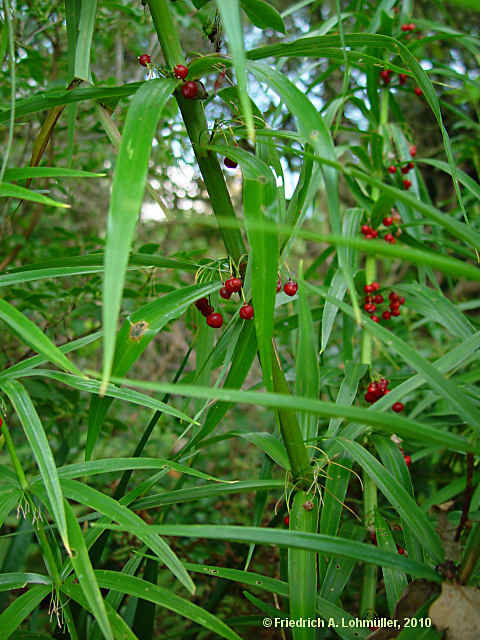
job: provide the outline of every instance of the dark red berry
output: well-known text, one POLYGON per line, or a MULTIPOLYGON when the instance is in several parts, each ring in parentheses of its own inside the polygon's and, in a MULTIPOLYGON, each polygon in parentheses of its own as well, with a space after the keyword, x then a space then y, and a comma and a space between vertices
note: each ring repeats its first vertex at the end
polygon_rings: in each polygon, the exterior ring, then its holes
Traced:
POLYGON ((278 277, 276 288, 276 291, 277 293, 281 291, 282 287, 282 282, 280 277, 278 277))
POLYGON ((177 79, 181 79, 183 80, 187 77, 189 69, 185 65, 179 64, 174 67, 173 73, 174 71, 174 75, 177 79))
POLYGON ((405 549, 398 545, 397 546, 397 550, 399 554, 404 555, 405 553, 405 549))
POLYGON ((371 293, 375 290, 373 286, 370 284, 366 284, 364 287, 364 291, 367 293, 371 293))
POLYGON ((211 309, 208 299, 205 297, 198 299, 194 304, 201 313, 205 315, 205 312, 207 315, 212 312, 207 310, 211 309))
POLYGON ((238 292, 241 290, 243 284, 241 279, 236 277, 231 277, 225 281, 225 286, 227 290, 231 293, 238 292))
POLYGON ((411 157, 414 157, 416 154, 417 153, 417 149, 416 145, 412 145, 409 150, 411 157))
POLYGON ((410 169, 409 165, 407 165, 401 168, 402 175, 403 174, 407 174, 410 170, 410 169))
POLYGON ((413 169, 415 167, 414 163, 410 161, 407 166, 408 166, 409 169, 413 169))
POLYGON ((367 392, 364 397, 366 401, 370 403, 374 403, 377 399, 377 397, 375 393, 371 392, 367 392))
POLYGON ((382 395, 386 392, 389 382, 387 379, 383 378, 378 382, 378 388, 382 395))
POLYGON ((391 226, 393 223, 393 218, 390 216, 388 216, 383 219, 383 224, 386 226, 391 226))
POLYGON ((149 54, 143 54, 138 57, 138 63, 143 66, 146 67, 151 63, 151 58, 149 54))
POLYGON ((3 420, 0 416, 0 428, 1 428, 3 424, 3 420))
POLYGON ((402 305, 405 303, 405 297, 403 296, 399 298, 399 304, 402 305))
POLYGON ((389 84, 390 80, 390 76, 392 72, 390 69, 386 69, 388 70, 382 70, 380 74, 381 77, 385 84, 389 84))
POLYGON ((377 545, 377 537, 375 532, 373 530, 371 533, 371 541, 376 547, 377 545))
POLYGON ((395 238, 391 233, 387 233, 384 238, 386 242, 393 244, 396 242, 395 238))
POLYGON ((378 236, 378 231, 374 229, 373 230, 372 228, 371 233, 372 238, 377 238, 378 236))
POLYGON ((284 518, 284 524, 287 526, 289 526, 290 519, 288 513, 284 518))
POLYGON ((223 286, 219 291, 220 296, 225 299, 229 299, 231 297, 232 293, 232 292, 227 289, 227 287, 223 286))
POLYGON ((379 322, 379 317, 375 315, 372 315, 371 318, 371 320, 377 323, 379 322))
POLYGON ((224 164, 227 168, 234 169, 238 166, 238 163, 235 161, 227 157, 225 157, 224 160, 224 164))
POLYGON ((400 306, 400 301, 394 300, 392 301, 391 301, 389 306, 392 311, 396 309, 398 310, 400 306))
POLYGON ((384 297, 380 294, 378 294, 374 296, 373 302, 377 304, 380 304, 384 302, 384 297))
POLYGON ((410 31, 414 31, 416 29, 416 25, 413 23, 409 23, 409 29, 410 31))
POLYGON ((223 322, 223 318, 221 314, 217 313, 213 312, 215 313, 210 313, 206 318, 207 325, 213 328, 219 328, 222 326, 223 322))
POLYGON ((414 93, 419 97, 423 95, 423 92, 421 88, 419 87, 415 87, 414 89, 414 93))
POLYGON ((370 314, 375 312, 376 310, 376 305, 372 303, 368 303, 364 305, 365 312, 366 311, 370 314))
POLYGON ((399 295, 395 292, 392 291, 389 295, 389 300, 392 301, 398 301, 399 299, 399 295))
POLYGON ((198 88, 196 83, 192 81, 189 81, 182 85, 181 90, 183 97, 187 99, 194 99, 197 97, 198 93, 198 88))
POLYGON ((252 305, 246 303, 240 308, 239 313, 240 317, 245 320, 248 320, 254 317, 254 310, 252 305))
POLYGON ((409 24, 402 24, 401 26, 401 30, 404 32, 406 32, 410 31, 410 27, 409 24))
POLYGON ((399 402, 397 402, 393 404, 392 409, 394 412, 399 413, 403 411, 404 407, 403 403, 399 402))
POLYGON ((401 314, 399 309, 394 309, 391 311, 391 315, 397 317, 401 315, 399 314, 401 314))
POLYGON ((373 286, 373 291, 378 291, 380 287, 379 283, 375 281, 371 283, 372 288, 373 286))
POLYGON ((361 226, 361 233, 365 235, 371 231, 370 227, 367 225, 365 224, 361 226))
POLYGON ((388 172, 393 175, 394 174, 395 174, 397 169, 396 168, 394 165, 392 165, 388 167, 388 172))
POLYGON ((369 232, 370 233, 365 234, 365 239, 373 239, 374 237, 374 235, 373 234, 369 232))
POLYGON ((407 467, 410 467, 412 460, 410 455, 406 455, 404 454, 403 456, 407 467))
POLYGON ((389 311, 384 311, 382 314, 382 318, 386 320, 389 320, 391 317, 391 312, 389 311))
POLYGON ((367 391, 372 393, 377 394, 377 393, 379 389, 378 383, 375 381, 371 381, 373 382, 370 382, 367 388, 367 391))
POLYGON ((293 296, 297 293, 298 289, 298 284, 292 280, 288 280, 285 284, 283 289, 285 293, 289 296, 293 296))
POLYGON ((399 75, 399 81, 401 85, 404 85, 406 82, 407 78, 407 74, 401 73, 399 75))

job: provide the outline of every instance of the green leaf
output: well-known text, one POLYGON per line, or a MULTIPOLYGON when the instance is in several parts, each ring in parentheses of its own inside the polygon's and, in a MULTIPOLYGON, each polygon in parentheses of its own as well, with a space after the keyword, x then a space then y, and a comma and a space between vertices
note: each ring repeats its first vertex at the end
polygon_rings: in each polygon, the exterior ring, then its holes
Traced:
POLYGON ((392 505, 411 528, 420 543, 437 563, 443 561, 444 552, 440 538, 423 511, 419 508, 414 500, 398 481, 394 477, 377 459, 358 443, 341 438, 340 443, 345 449, 373 480, 392 505))
MULTIPOLYGON (((398 554, 392 554, 376 548, 370 544, 365 544, 332 536, 295 531, 239 526, 203 525, 150 525, 151 530, 168 536, 174 536, 211 539, 244 542, 253 542, 257 544, 271 544, 283 547, 308 550, 328 555, 348 557, 353 558, 358 561, 385 566, 404 571, 412 576, 421 577, 437 582, 441 582, 441 577, 429 566, 418 563, 398 554)), ((111 527, 117 529, 120 527, 111 527)))
POLYGON ((230 51, 233 60, 233 64, 236 74, 240 101, 240 105, 247 130, 249 139, 252 144, 255 142, 255 130, 253 118, 252 108, 248 94, 247 85, 247 72, 242 24, 239 0, 216 0, 216 4, 220 13, 227 37, 230 51))
POLYGON ((290 465, 286 449, 281 440, 273 434, 266 432, 252 432, 250 433, 236 432, 236 435, 250 442, 260 449, 280 466, 286 470, 290 469, 290 465))
POLYGON ((64 502, 67 521, 68 533, 72 552, 71 561, 80 585, 92 612, 104 636, 108 640, 113 640, 113 633, 108 619, 104 601, 97 582, 82 532, 72 509, 67 501, 64 502))
POLYGON ((51 591, 51 586, 37 585, 28 590, 27 592, 17 597, 0 615, 0 628, 2 632, 2 640, 7 640, 11 635, 30 614, 51 591))
POLYGON ((51 167, 43 166, 41 167, 18 167, 7 169, 5 173, 5 180, 20 180, 32 178, 62 177, 69 178, 97 178, 106 176, 108 174, 102 173, 95 173, 87 171, 61 167, 51 167))
POLYGON ((61 368, 83 377, 82 372, 72 363, 68 359, 50 340, 37 326, 14 307, 3 299, 0 299, 0 319, 4 321, 9 327, 37 352, 45 356, 48 361, 53 363, 61 368))
POLYGON ((10 572, 0 574, 0 592, 23 588, 28 584, 33 584, 52 585, 52 579, 48 576, 35 573, 10 572))
POLYGON ((88 82, 90 81, 90 56, 92 48, 92 42, 94 26, 96 14, 97 4, 96 0, 91 0, 88 2, 81 2, 80 9, 78 32, 76 46, 74 72, 74 76, 88 82))
POLYGON ((156 79, 143 84, 133 98, 128 111, 120 148, 116 162, 108 218, 108 228, 105 252, 105 271, 103 291, 103 310, 104 342, 102 387, 104 391, 110 376, 114 355, 117 324, 129 255, 135 227, 142 203, 152 142, 162 111, 176 84, 175 80, 165 79, 156 79))
POLYGON ((263 0, 241 0, 240 4, 250 20, 254 25, 261 29, 271 28, 281 33, 286 34, 285 25, 281 16, 273 6, 263 0))
POLYGON ((396 415, 388 415, 367 409, 347 406, 285 394, 275 393, 244 391, 238 391, 231 389, 216 389, 187 385, 148 382, 129 379, 118 379, 119 383, 127 383, 131 386, 190 397, 205 398, 272 408, 312 412, 329 418, 333 416, 346 418, 350 421, 355 421, 374 426, 388 433, 395 433, 402 437, 427 442, 431 444, 436 443, 443 447, 447 446, 457 451, 480 451, 477 445, 469 443, 466 439, 461 436, 445 431, 396 415))
POLYGON ((1 383, 1 387, 9 398, 16 412, 21 423, 30 446, 31 451, 39 469, 50 505, 51 512, 55 520, 61 538, 67 552, 71 555, 70 545, 68 537, 63 495, 54 458, 41 422, 29 395, 21 384, 15 380, 9 380, 1 383))
POLYGON ((70 205, 59 202, 41 194, 21 186, 4 182, 0 183, 0 197, 8 198, 9 197, 34 202, 48 206, 64 208, 69 208, 70 205))
POLYGON ((151 527, 145 523, 142 519, 126 507, 120 504, 115 500, 88 486, 74 480, 62 479, 62 486, 67 497, 72 500, 84 504, 117 522, 124 527, 131 533, 135 535, 151 548, 174 575, 187 589, 190 593, 194 593, 195 587, 190 577, 181 562, 166 543, 157 534, 153 533, 151 527))
POLYGON ((0 494, 0 527, 2 527, 5 520, 8 516, 11 511, 18 505, 22 498, 23 494, 24 493, 17 488, 13 487, 3 491, 0 494))
MULTIPOLYGON (((401 596, 407 586, 407 578, 405 573, 389 568, 382 568, 386 594, 389 612, 393 619, 395 607, 401 596)), ((397 552, 396 544, 387 522, 383 518, 378 509, 375 509, 375 528, 377 541, 380 548, 393 553, 397 552)))

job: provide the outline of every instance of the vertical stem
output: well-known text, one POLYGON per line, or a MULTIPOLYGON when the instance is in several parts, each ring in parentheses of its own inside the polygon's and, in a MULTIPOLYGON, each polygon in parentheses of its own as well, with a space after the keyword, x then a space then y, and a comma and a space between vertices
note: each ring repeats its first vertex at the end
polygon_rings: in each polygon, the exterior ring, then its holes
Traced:
MULTIPOLYGON (((363 331, 362 338, 362 345, 361 362, 370 366, 372 359, 372 337, 370 333, 366 331, 363 331)), ((367 255, 366 260, 365 269, 366 283, 371 284, 376 278, 376 260, 374 255, 367 255)))
POLYGON ((6 446, 11 460, 16 473, 23 491, 27 491, 29 487, 28 481, 27 481, 22 467, 20 461, 16 452, 15 447, 6 423, 3 423, 2 428, 2 433, 4 434, 6 446))

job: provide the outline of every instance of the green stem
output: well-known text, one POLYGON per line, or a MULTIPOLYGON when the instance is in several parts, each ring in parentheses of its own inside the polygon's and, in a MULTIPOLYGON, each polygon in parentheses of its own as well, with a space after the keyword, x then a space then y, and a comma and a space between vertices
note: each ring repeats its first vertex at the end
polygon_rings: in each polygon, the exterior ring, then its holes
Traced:
MULTIPOLYGON (((366 331, 363 331, 362 338, 362 345, 361 362, 370 366, 372 362, 372 337, 370 333, 366 331)), ((366 283, 371 284, 376 278, 376 260, 374 255, 370 255, 366 257, 365 272, 366 283)))
MULTIPOLYGON (((367 564, 364 567, 362 587, 359 614, 363 618, 372 618, 375 613, 376 587, 377 583, 377 565, 367 564)), ((377 505, 377 488, 373 480, 367 475, 363 473, 364 492, 363 496, 364 510, 364 520, 366 528, 371 531, 374 524, 374 516, 377 505)))
POLYGON ((460 567, 459 574, 459 578, 460 584, 467 584, 475 568, 480 556, 480 524, 477 522, 473 527, 468 539, 460 567))
MULTIPOLYGON (((306 447, 303 438, 295 412, 283 409, 276 410, 280 431, 287 451, 294 483, 300 488, 308 488, 312 481, 313 476, 306 447)), ((275 344, 272 340, 273 344, 272 367, 274 392, 289 395, 290 391, 280 364, 278 352, 275 344)))
POLYGON ((5 421, 2 426, 2 433, 4 434, 6 446, 11 460, 23 491, 27 491, 29 488, 29 484, 26 478, 22 467, 19 459, 16 452, 14 444, 7 426, 5 421))
MULTIPOLYGON (((216 154, 204 148, 209 139, 209 134, 206 119, 201 101, 195 100, 186 100, 178 90, 175 94, 195 156, 199 166, 220 231, 222 235, 227 252, 237 264, 246 251, 244 242, 239 228, 224 226, 220 218, 230 218, 236 221, 236 216, 216 154)), ((167 66, 173 69, 176 64, 186 63, 178 37, 178 30, 170 13, 166 0, 149 0, 149 6, 153 21, 165 59, 167 66)))

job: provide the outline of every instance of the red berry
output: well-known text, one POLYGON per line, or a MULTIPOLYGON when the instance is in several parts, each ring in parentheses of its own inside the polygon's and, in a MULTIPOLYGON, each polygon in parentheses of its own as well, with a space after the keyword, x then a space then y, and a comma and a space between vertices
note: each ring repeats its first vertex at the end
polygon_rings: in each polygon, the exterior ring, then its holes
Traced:
POLYGON ((371 533, 371 541, 376 547, 377 545, 377 539, 376 534, 373 530, 371 533))
POLYGON ((395 174, 397 169, 396 168, 394 165, 392 165, 388 167, 388 172, 391 174, 395 174))
POLYGON ((421 88, 419 87, 415 87, 414 89, 414 93, 418 96, 422 96, 423 94, 423 92, 421 88))
POLYGON ((375 393, 371 392, 367 392, 364 397, 367 402, 370 403, 374 403, 377 399, 377 397, 375 393))
POLYGON ((392 301, 398 301, 399 299, 399 298, 398 294, 392 291, 389 295, 389 300, 392 301))
POLYGON ((285 293, 289 296, 293 296, 297 293, 298 289, 298 284, 292 280, 288 280, 285 284, 283 289, 285 293))
POLYGON ((412 145, 409 150, 411 157, 414 157, 416 154, 417 153, 417 149, 416 145, 412 145))
POLYGON ((399 554, 404 555, 405 553, 405 549, 398 545, 397 546, 397 550, 399 554))
POLYGON ((377 238, 378 236, 378 231, 373 229, 372 228, 371 233, 372 238, 377 238))
POLYGON ((406 32, 410 31, 410 25, 406 23, 406 24, 401 25, 401 30, 404 32, 406 32))
POLYGON ((204 297, 198 300, 194 303, 198 310, 204 315, 209 315, 213 310, 210 305, 208 299, 204 297))
POLYGON ((361 226, 361 233, 365 235, 369 233, 370 233, 371 230, 369 226, 365 224, 361 226))
POLYGON ((402 175, 403 174, 407 174, 410 170, 410 169, 409 165, 405 165, 405 166, 401 168, 402 175))
POLYGON ((379 317, 375 315, 372 315, 371 318, 371 320, 377 323, 379 322, 379 317))
POLYGON ((410 31, 414 31, 416 27, 417 26, 413 23, 409 23, 409 29, 410 31))
POLYGON ((404 407, 403 403, 399 402, 397 402, 393 404, 392 408, 394 412, 399 413, 403 411, 404 407))
POLYGON ((410 161, 407 165, 407 166, 410 170, 414 168, 414 166, 415 166, 413 162, 410 161))
POLYGON ((277 293, 281 291, 282 287, 282 282, 280 277, 278 277, 276 288, 276 291, 277 293))
POLYGON ((389 305, 391 310, 398 310, 400 306, 400 302, 396 300, 392 300, 389 305))
POLYGON ((219 291, 220 296, 225 299, 229 299, 231 297, 232 293, 232 292, 227 289, 227 287, 223 286, 219 291))
POLYGON ((370 382, 367 388, 367 391, 376 394, 378 391, 379 387, 377 382, 375 381, 371 381, 373 382, 370 382))
POLYGON ((379 283, 375 281, 371 283, 372 288, 373 286, 373 291, 378 291, 380 287, 379 283))
POLYGON ((248 320, 254 317, 254 310, 252 305, 246 303, 240 308, 239 313, 240 317, 245 320, 248 320))
POLYGON ((378 295, 375 295, 373 300, 376 304, 380 304, 384 302, 384 297, 380 294, 376 294, 378 295))
POLYGON ((402 305, 405 303, 405 297, 403 296, 399 298, 399 304, 402 305))
POLYGON ((395 239, 394 237, 391 233, 387 233, 384 238, 386 242, 393 244, 397 241, 395 239))
POLYGON ((284 518, 284 524, 287 526, 289 526, 290 519, 288 513, 284 518))
POLYGON ((375 236, 371 233, 367 233, 366 235, 365 233, 365 239, 373 239, 374 237, 375 236))
POLYGON ((384 311, 382 314, 383 319, 388 320, 391 318, 391 312, 389 311, 384 311))
POLYGON ((372 284, 366 284, 364 287, 364 291, 367 293, 372 293, 374 290, 374 286, 373 288, 372 284))
POLYGON ((410 467, 412 460, 410 455, 406 455, 404 454, 403 456, 407 467, 410 467))
POLYGON ((393 223, 393 218, 390 216, 388 216, 383 219, 383 224, 386 226, 391 226, 393 223))
POLYGON ((407 190, 412 186, 412 182, 410 180, 406 179, 403 180, 403 185, 406 190, 407 190))
POLYGON ((376 310, 376 305, 372 303, 368 303, 364 305, 365 312, 366 311, 370 314, 375 312, 376 310))
POLYGON ((390 80, 390 76, 392 72, 392 71, 388 69, 386 70, 382 70, 380 74, 381 77, 385 84, 389 84, 390 80))
POLYGON ((223 318, 221 314, 219 313, 210 313, 206 318, 207 325, 213 328, 219 328, 222 326, 223 322, 223 318))
POLYGON ((194 99, 197 97, 198 93, 198 88, 196 83, 192 81, 189 81, 182 85, 181 90, 183 97, 187 99, 194 99))
POLYGON ((241 290, 243 284, 241 279, 236 277, 232 277, 228 279, 227 279, 225 283, 225 285, 226 289, 232 293, 237 292, 241 290))
POLYGON ((387 379, 383 378, 378 382, 378 387, 382 394, 385 394, 386 391, 388 386, 389 382, 387 379))
POLYGON ((151 58, 149 54, 143 54, 138 57, 138 63, 143 66, 146 67, 151 63, 151 58))
POLYGON ((0 428, 1 428, 3 424, 3 420, 0 416, 0 428))
POLYGON ((189 69, 185 65, 179 64, 173 68, 174 75, 177 79, 181 79, 183 80, 187 77, 189 69))
POLYGON ((235 161, 227 157, 225 157, 224 160, 224 164, 227 168, 234 169, 238 166, 238 163, 235 161))
POLYGON ((400 316, 400 310, 398 309, 394 309, 391 311, 391 315, 392 315, 396 317, 400 316))
POLYGON ((407 78, 407 74, 401 73, 399 75, 399 81, 401 85, 404 85, 406 82, 407 78))

